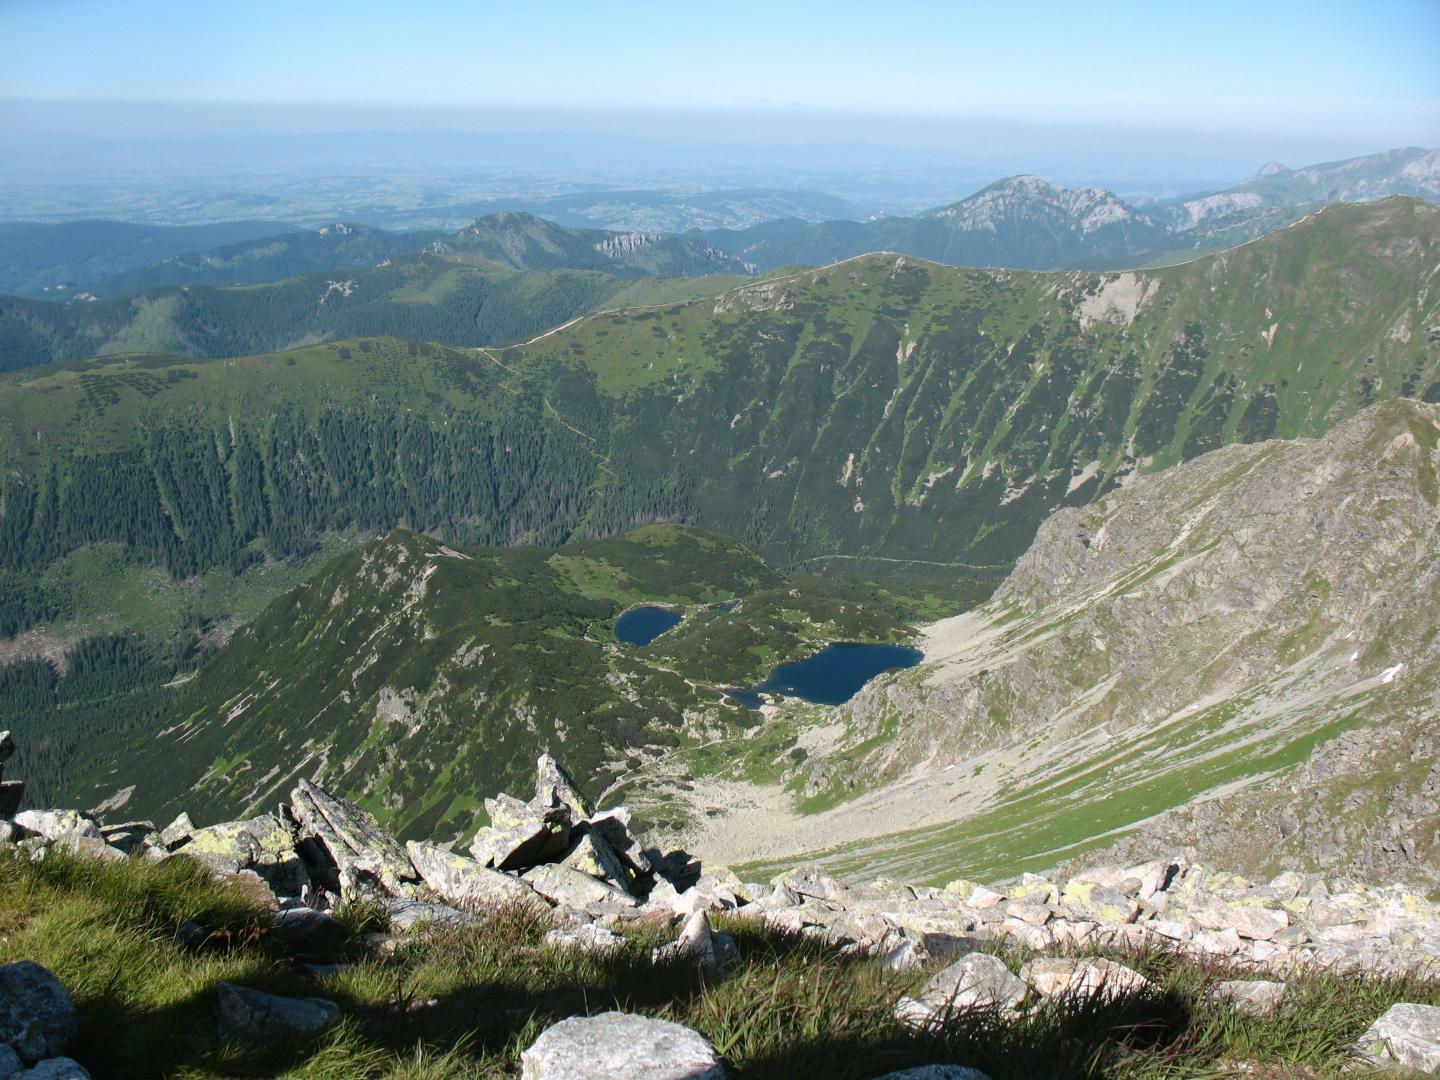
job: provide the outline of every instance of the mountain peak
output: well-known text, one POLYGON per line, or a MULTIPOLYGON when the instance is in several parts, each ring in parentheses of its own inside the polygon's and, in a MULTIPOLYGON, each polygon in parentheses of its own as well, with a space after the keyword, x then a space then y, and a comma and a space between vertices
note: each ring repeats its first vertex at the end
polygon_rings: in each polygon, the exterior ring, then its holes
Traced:
POLYGON ((1270 176, 1291 171, 1288 167, 1273 159, 1264 163, 1250 179, 1255 180, 1264 178, 1270 176))

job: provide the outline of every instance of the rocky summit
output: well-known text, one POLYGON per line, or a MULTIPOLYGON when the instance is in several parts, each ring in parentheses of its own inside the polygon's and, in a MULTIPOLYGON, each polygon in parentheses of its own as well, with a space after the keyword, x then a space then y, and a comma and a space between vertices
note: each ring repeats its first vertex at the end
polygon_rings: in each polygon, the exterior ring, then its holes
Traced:
MULTIPOLYGON (((1202 966, 1219 964, 1241 977, 1212 984, 1206 992, 1242 1017, 1271 1018, 1289 1008, 1289 983, 1321 972, 1358 977, 1432 977, 1440 968, 1440 906, 1402 888, 1290 872, 1261 883, 1175 857, 1098 867, 1068 877, 1034 874, 986 885, 959 879, 940 887, 844 882, 814 868, 792 868, 767 882, 745 881, 729 870, 704 867, 687 853, 649 848, 632 831, 625 807, 594 808, 557 760, 543 753, 529 798, 500 794, 485 801, 490 820, 461 852, 425 842, 398 843, 358 806, 303 779, 276 811, 199 828, 184 814, 162 829, 145 822, 110 824, 75 810, 24 811, 7 821, 1 859, 40 863, 64 856, 95 864, 188 862, 257 903, 297 963, 340 936, 358 903, 375 906, 387 931, 378 944, 390 953, 408 941, 518 916, 542 920, 547 948, 598 959, 619 955, 637 933, 671 935, 650 952, 650 964, 691 966, 720 979, 744 959, 736 934, 715 931, 711 919, 773 930, 849 961, 929 977, 890 1006, 894 1021, 910 1031, 931 1032, 968 1017, 1015 1024, 1055 1003, 1082 1008, 1113 1007, 1158 992, 1132 958, 1165 955, 1202 966)), ((561 1021, 543 1031, 522 1057, 522 1075, 539 1080, 633 1076, 724 1078, 723 1055, 698 1033, 676 1023, 616 1012, 561 1021)), ((32 962, 0 967, 0 1041, 19 1064, 41 1063, 17 1076, 89 1076, 83 1067, 59 1055, 76 1031, 75 1008, 55 976, 32 962)), ((319 1036, 343 1020, 344 1006, 324 996, 296 998, 222 981, 215 990, 215 1040, 241 1045, 319 1036)), ((1352 1050, 1356 1062, 1432 1071, 1440 1060, 1436 1006, 1403 1002, 1378 1017, 1352 1050)), ((193 923, 179 927, 178 935, 203 940, 210 931, 193 923)))

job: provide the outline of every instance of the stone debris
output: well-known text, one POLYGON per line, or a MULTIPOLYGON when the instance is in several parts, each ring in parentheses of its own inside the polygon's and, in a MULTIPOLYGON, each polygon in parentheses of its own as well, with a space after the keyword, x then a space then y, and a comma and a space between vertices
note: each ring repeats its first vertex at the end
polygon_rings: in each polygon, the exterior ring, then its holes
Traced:
POLYGON ((1440 1075, 1440 1006, 1402 1003, 1394 1005, 1373 1024, 1360 1039, 1354 1049, 1355 1055, 1367 1065, 1425 1075, 1440 1075))
POLYGON ((277 1035, 292 1035, 311 1036, 321 1033, 339 1022, 341 1013, 338 1005, 332 1001, 315 997, 296 999, 271 994, 222 981, 219 985, 216 1007, 217 1035, 222 1042, 233 1041, 255 1043, 277 1035))
POLYGON ((610 1011, 596 1016, 566 1019, 545 1030, 522 1055, 522 1080, 634 1080, 640 1076, 649 1080, 725 1080, 727 1074, 716 1051, 702 1035, 682 1025, 638 1015, 610 1011))
POLYGON ((77 1032, 78 1015, 65 988, 49 970, 29 960, 0 966, 0 1045, 8 1046, 23 1064, 29 1065, 58 1056, 77 1032))

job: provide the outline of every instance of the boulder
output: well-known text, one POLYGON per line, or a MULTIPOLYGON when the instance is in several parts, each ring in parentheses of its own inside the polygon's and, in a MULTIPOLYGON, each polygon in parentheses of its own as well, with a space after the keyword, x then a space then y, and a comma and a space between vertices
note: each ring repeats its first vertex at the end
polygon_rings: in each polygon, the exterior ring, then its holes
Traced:
POLYGON ((0 966, 0 1044, 8 1044, 25 1064, 30 1064, 59 1055, 77 1031, 78 1016, 66 990, 49 970, 33 962, 22 961, 0 966))
POLYGON ((98 826, 92 818, 70 809, 52 810, 29 810, 15 814, 13 820, 15 824, 47 841, 55 841, 65 838, 83 837, 103 842, 103 837, 98 826))
POLYGON ((252 871, 260 876, 277 895, 294 897, 299 895, 310 882, 310 873, 297 848, 295 839, 286 823, 274 814, 267 813, 248 820, 227 822, 192 831, 188 842, 178 852, 200 862, 217 875, 232 876, 242 871, 252 871))
POLYGON ((547 1029, 522 1055, 522 1080, 633 1080, 642 1076, 648 1080, 725 1080, 727 1073, 712 1045, 695 1031, 675 1023, 632 1014, 610 1012, 594 1016, 569 1018, 547 1029))
POLYGON ((628 894, 573 868, 554 864, 543 864, 526 871, 522 877, 536 892, 557 904, 571 908, 585 909, 593 905, 608 909, 636 907, 637 900, 628 894))
POLYGON ((1238 1013, 1255 1018, 1263 1018, 1272 1016, 1279 1011, 1287 991, 1286 983, 1257 980, 1228 980, 1216 984, 1213 989, 1215 998, 1228 1002, 1238 1013))
POLYGON ((1440 1074, 1440 1006, 1402 1003, 1391 1006, 1363 1035, 1354 1048, 1354 1054, 1371 1067, 1388 1068, 1428 1075, 1440 1074))
POLYGON ((294 905, 282 909, 273 916, 273 924, 280 936, 297 951, 320 951, 338 944, 346 938, 347 932, 342 924, 331 915, 304 905, 294 905))
POLYGON ((160 838, 163 845, 169 850, 175 850, 189 841, 196 830, 187 812, 181 812, 170 824, 160 831, 160 838))
POLYGON ((379 828, 372 815, 344 799, 332 795, 303 778, 292 793, 293 811, 305 837, 318 840, 338 870, 342 891, 378 889, 395 896, 408 896, 418 875, 400 846, 379 828))
POLYGON ((896 1009, 897 1018, 910 1027, 927 1027, 941 1022, 959 1013, 973 1009, 1015 1010, 1027 994, 1026 984, 1009 970, 1002 961, 991 955, 977 952, 966 955, 937 974, 924 986, 916 998, 902 998, 896 1009))
POLYGON ((498 871, 486 868, 477 861, 429 844, 412 841, 406 844, 406 852, 424 883, 447 903, 468 911, 485 911, 508 907, 516 907, 537 913, 548 909, 549 905, 529 886, 519 879, 498 871))
POLYGON ((571 929, 558 928, 547 932, 544 939, 547 944, 553 947, 578 951, 587 953, 606 954, 612 953, 623 947, 625 939, 612 931, 594 923, 587 923, 571 929))
POLYGON ((593 830, 587 829, 581 833, 561 860, 561 864, 603 881, 621 891, 633 895, 628 869, 606 840, 593 830))
POLYGON ((222 981, 219 985, 216 1007, 217 1033, 219 1040, 257 1043, 278 1035, 314 1036, 337 1024, 341 1014, 339 1006, 331 1000, 313 997, 297 999, 271 994, 222 981))
POLYGON ((473 857, 483 866, 491 866, 498 870, 523 870, 560 856, 568 850, 570 838, 570 810, 562 806, 541 811, 513 800, 506 802, 486 799, 486 807, 490 810, 492 825, 480 829, 470 848, 473 857))
MULTIPOLYGON (((9 1074, 9 1080, 90 1080, 90 1073, 74 1060, 67 1057, 58 1057, 39 1062, 29 1069, 9 1074)), ((0 1077, 7 1076, 0 1065, 0 1077)))
POLYGON ((0 1042, 0 1080, 8 1080, 23 1070, 25 1066, 13 1048, 6 1044, 0 1042))
POLYGON ((633 878, 652 878, 657 870, 655 864, 629 829, 629 811, 622 806, 593 815, 587 823, 588 829, 602 838, 630 870, 633 878))
POLYGON ((703 910, 696 912, 689 917, 676 941, 656 949, 652 952, 652 961, 659 963, 678 961, 688 961, 707 970, 719 970, 721 956, 708 917, 703 910))
POLYGON ((544 808, 563 806, 569 809, 571 816, 577 820, 589 818, 594 814, 594 808, 581 794, 571 778, 557 761, 547 752, 538 757, 535 801, 538 806, 544 808))
POLYGON ((990 1080, 987 1074, 975 1069, 963 1066, 944 1064, 929 1064, 905 1069, 885 1074, 875 1080, 990 1080))
POLYGON ((1021 967, 1020 976, 1043 997, 1111 1000, 1143 992, 1152 986, 1149 980, 1126 966, 1103 958, 1036 958, 1021 967))
POLYGON ((128 855, 136 853, 148 844, 157 845, 161 843, 159 834, 151 822, 142 821, 100 826, 100 832, 107 843, 128 855))

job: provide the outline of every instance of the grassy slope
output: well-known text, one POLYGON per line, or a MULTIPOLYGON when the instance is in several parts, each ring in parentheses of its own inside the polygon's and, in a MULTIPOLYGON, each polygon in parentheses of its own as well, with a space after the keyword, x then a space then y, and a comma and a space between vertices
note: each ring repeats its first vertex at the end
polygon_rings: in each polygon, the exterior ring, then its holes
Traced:
MULTIPOLYGON (((1345 1051, 1377 1016, 1396 1001, 1440 1003, 1440 983, 1412 978, 1302 976, 1290 980, 1290 1007, 1277 1018, 1250 1021, 1206 996, 1210 984, 1242 973, 1202 968, 1157 955, 1121 957, 1159 984, 1150 996, 1108 1006, 1048 1006, 1014 1023, 981 1013, 928 1033, 907 1032, 890 1015, 896 997, 919 986, 932 972, 892 973, 875 963, 843 959, 824 947, 743 922, 720 925, 738 937, 742 960, 723 976, 703 976, 681 964, 652 965, 648 950, 662 939, 657 930, 631 930, 625 948, 609 959, 590 958, 545 946, 543 922, 503 915, 468 930, 411 937, 390 954, 366 953, 356 937, 337 943, 331 958, 357 961, 328 975, 307 977, 265 929, 259 912, 182 858, 156 865, 83 863, 54 852, 39 864, 0 854, 0 963, 28 959, 52 969, 71 992, 82 1022, 69 1052, 97 1076, 477 1077, 514 1074, 521 1051, 548 1025, 567 1016, 622 1008, 690 1025, 712 1041, 737 1080, 818 1075, 855 1080, 926 1063, 950 1062, 981 1068, 995 1080, 1159 1080, 1244 1074, 1298 1080, 1337 1076, 1346 1068, 1345 1051), (215 984, 223 980, 290 996, 324 996, 342 1005, 342 1025, 310 1043, 273 1040, 251 1050, 214 1042, 215 984), (212 931, 201 944, 181 945, 177 930, 191 919, 212 931)), ((360 930, 366 913, 352 907, 348 924, 360 930)))

